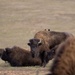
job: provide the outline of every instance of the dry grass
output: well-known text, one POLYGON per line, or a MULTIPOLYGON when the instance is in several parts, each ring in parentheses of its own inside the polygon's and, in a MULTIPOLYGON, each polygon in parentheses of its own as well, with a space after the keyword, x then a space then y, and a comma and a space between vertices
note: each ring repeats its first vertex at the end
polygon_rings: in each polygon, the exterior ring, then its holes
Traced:
POLYGON ((25 48, 29 48, 26 43, 27 43, 30 38, 32 38, 37 31, 42 30, 46 28, 50 28, 51 30, 62 31, 66 31, 74 34, 75 28, 74 30, 75 26, 75 1, 73 0, 11 0, 13 1, 7 0, 0 0, 0 47, 2 47, 3 48, 9 46, 7 47, 12 47, 13 45, 17 45, 22 47, 25 48))
MULTIPOLYGON (((75 1, 73 0, 0 0, 0 48, 11 47, 15 45, 19 46, 23 48, 29 49, 29 47, 27 45, 28 40, 33 37, 36 32, 40 30, 42 30, 46 28, 50 28, 51 30, 62 31, 66 31, 74 34, 75 36, 75 1)), ((2 61, 0 63, 1 66, 5 66, 7 65, 3 65, 6 63, 2 61)), ((3 73, 6 73, 1 75, 7 75, 5 70, 5 72, 3 73)), ((25 74, 26 73, 23 74, 19 74, 22 75, 26 75, 25 74)), ((29 73, 28 71, 28 74, 26 74, 27 75, 29 75, 29 73)), ((12 74, 10 75, 14 75, 16 74, 12 74)), ((30 73, 31 75, 31 71, 30 73)), ((36 74, 34 74, 32 73, 34 75, 36 74)))

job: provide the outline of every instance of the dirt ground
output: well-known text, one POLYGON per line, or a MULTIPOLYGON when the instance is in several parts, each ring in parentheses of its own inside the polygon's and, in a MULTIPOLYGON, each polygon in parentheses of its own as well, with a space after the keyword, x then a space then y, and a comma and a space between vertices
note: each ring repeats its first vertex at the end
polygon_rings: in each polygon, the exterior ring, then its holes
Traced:
MULTIPOLYGON (((33 66, 29 67, 31 66, 25 67, 11 67, 7 62, 5 63, 4 61, 0 60, 0 75, 45 75, 49 73, 49 66, 51 65, 46 64, 48 65, 44 68, 44 67, 37 66, 33 66)), ((48 63, 50 64, 52 62, 48 63)))
POLYGON ((25 68, 23 67, 21 68, 8 68, 2 69, 1 67, 0 71, 0 75, 44 75, 49 73, 49 72, 47 68, 30 68, 32 67, 28 68, 29 67, 25 68))
MULTIPOLYGON (((0 0, 0 48, 12 47, 12 46, 16 45, 20 47, 24 48, 28 50, 30 49, 28 45, 27 44, 29 39, 32 38, 33 38, 34 34, 40 30, 48 29, 56 31, 62 31, 72 33, 74 36, 75 34, 75 0, 0 0)), ((1 65, 0 71, 0 75, 44 75, 49 72, 48 71, 50 65, 49 63, 48 67, 45 67, 48 69, 43 68, 39 68, 41 69, 35 67, 34 69, 34 67, 30 68, 31 67, 25 68, 15 68, 11 69, 11 67, 6 67, 6 64, 2 61, 0 59, 0 67, 1 65)))

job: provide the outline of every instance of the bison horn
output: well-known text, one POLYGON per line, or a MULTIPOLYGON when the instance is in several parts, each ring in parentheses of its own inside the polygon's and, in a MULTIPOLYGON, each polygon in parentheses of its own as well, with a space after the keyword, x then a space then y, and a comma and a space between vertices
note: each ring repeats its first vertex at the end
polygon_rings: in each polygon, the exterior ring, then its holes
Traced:
POLYGON ((41 43, 41 39, 40 38, 38 43, 41 43))
POLYGON ((6 51, 6 49, 3 50, 6 51))

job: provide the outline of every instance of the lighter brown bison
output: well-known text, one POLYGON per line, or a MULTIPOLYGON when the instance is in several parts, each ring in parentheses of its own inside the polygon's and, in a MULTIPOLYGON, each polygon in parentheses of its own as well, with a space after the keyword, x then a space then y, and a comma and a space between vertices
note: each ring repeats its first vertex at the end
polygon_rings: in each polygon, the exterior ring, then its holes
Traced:
POLYGON ((34 37, 35 38, 30 39, 28 45, 30 46, 31 50, 32 56, 36 58, 40 58, 42 61, 42 65, 45 66, 47 62, 52 59, 55 54, 53 56, 51 53, 51 56, 49 55, 50 59, 49 57, 49 60, 45 59, 47 58, 47 54, 48 54, 47 52, 52 50, 55 49, 56 50, 59 44, 64 41, 70 36, 74 36, 73 35, 65 32, 61 32, 51 31, 43 30, 45 31, 40 31, 35 34, 34 37))
POLYGON ((47 74, 50 75, 75 75, 75 38, 71 38, 73 37, 69 38, 64 42, 61 44, 60 44, 58 48, 55 56, 54 59, 53 63, 51 69, 50 67, 51 74, 47 74))

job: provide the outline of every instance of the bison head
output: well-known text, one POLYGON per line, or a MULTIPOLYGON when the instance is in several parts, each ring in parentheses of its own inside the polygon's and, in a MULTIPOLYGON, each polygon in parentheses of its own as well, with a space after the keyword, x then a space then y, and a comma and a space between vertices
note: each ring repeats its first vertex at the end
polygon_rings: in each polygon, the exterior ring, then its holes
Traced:
POLYGON ((47 62, 52 59, 53 59, 53 58, 55 55, 55 49, 53 49, 48 52, 47 53, 47 57, 46 58, 47 62))
POLYGON ((39 55, 39 48, 42 44, 42 42, 38 39, 30 39, 28 45, 30 46, 31 50, 32 57, 38 57, 39 55))
POLYGON ((50 51, 46 52, 46 56, 47 54, 46 58, 48 61, 54 58, 55 54, 56 56, 57 49, 59 46, 60 45, 56 45, 56 46, 50 49, 50 51))
POLYGON ((1 58, 1 59, 5 61, 9 61, 9 56, 11 52, 11 49, 9 48, 5 48, 5 50, 4 50, 2 55, 1 58))

